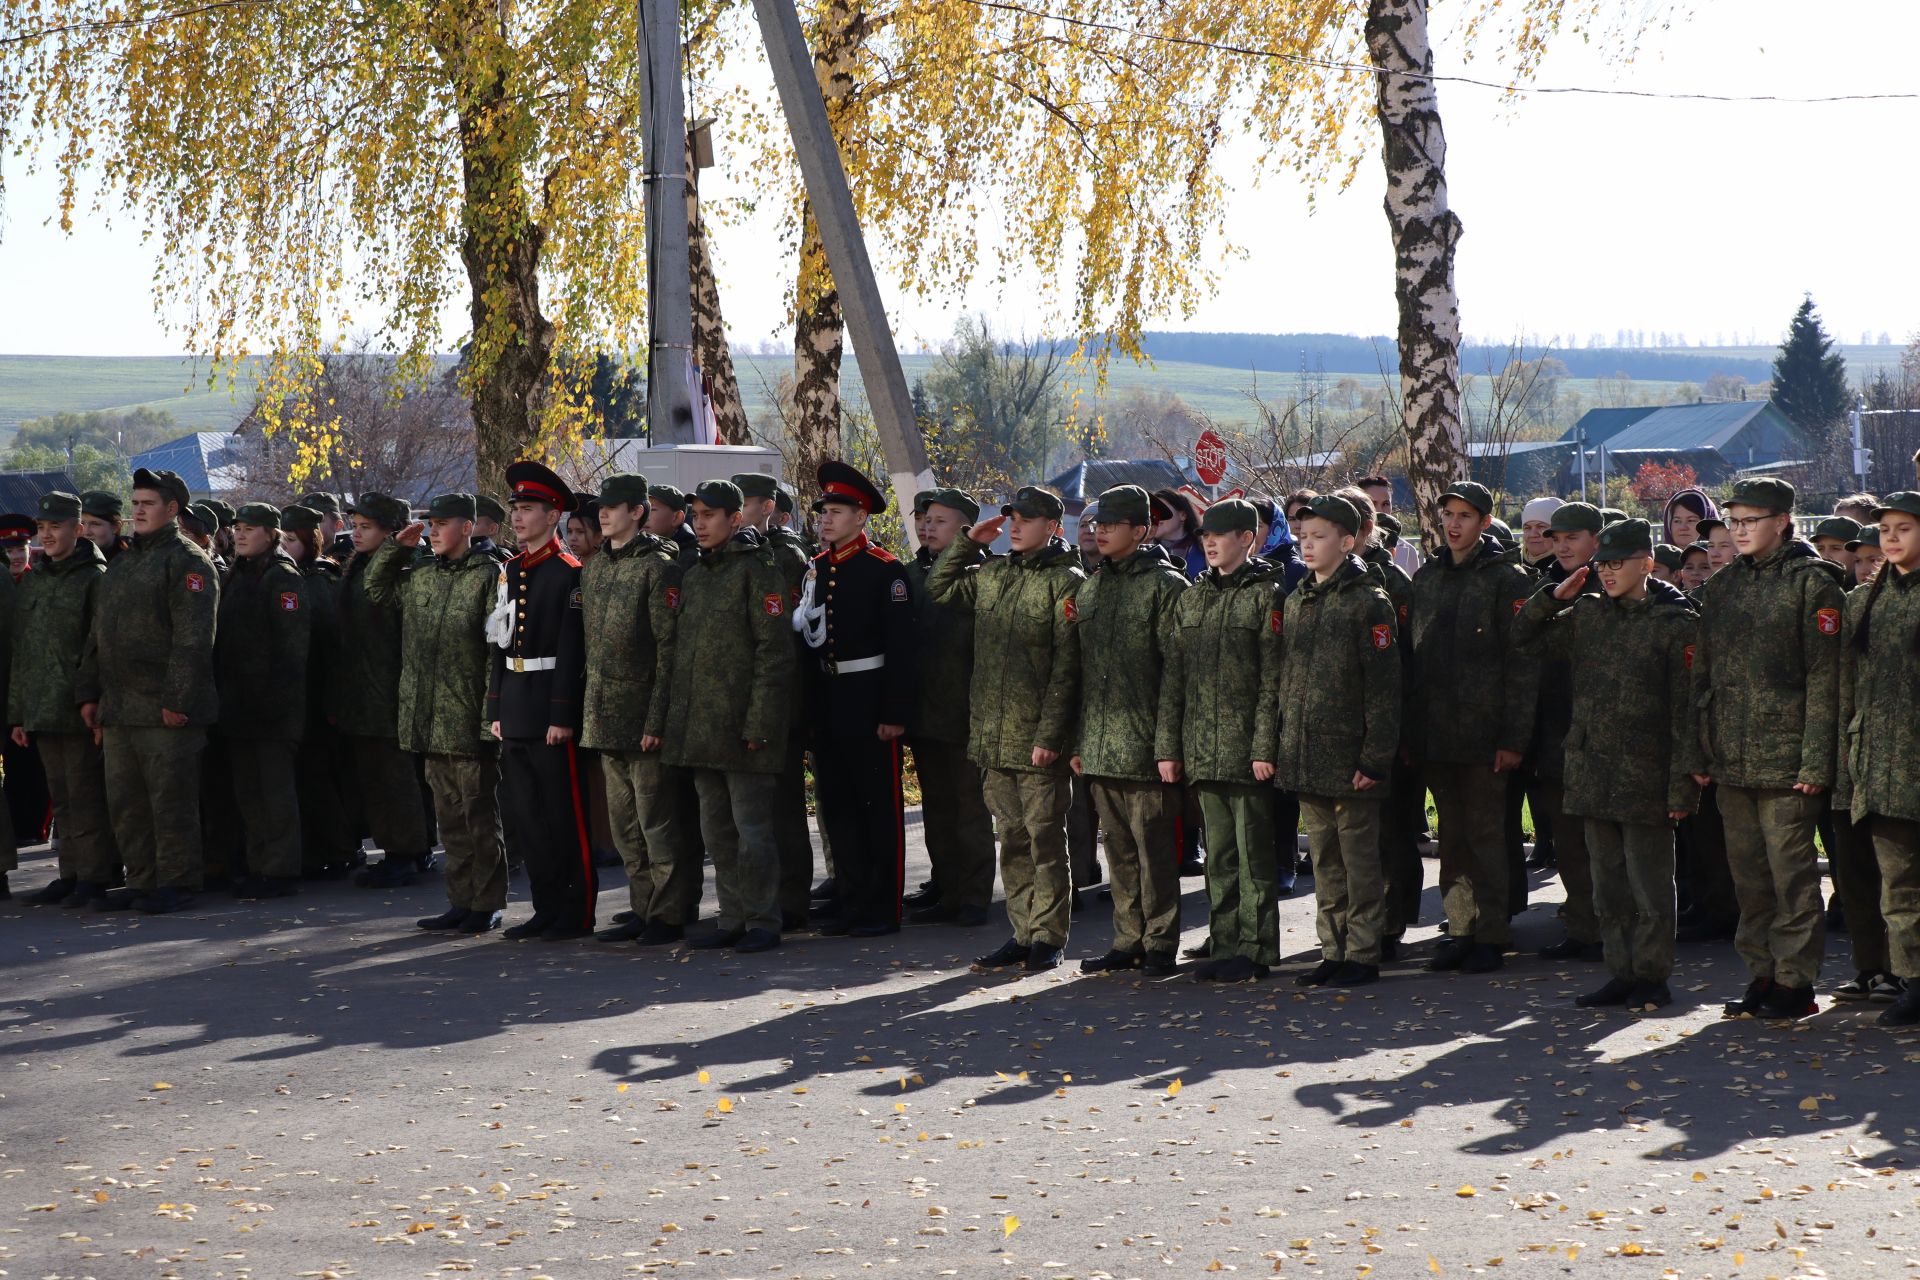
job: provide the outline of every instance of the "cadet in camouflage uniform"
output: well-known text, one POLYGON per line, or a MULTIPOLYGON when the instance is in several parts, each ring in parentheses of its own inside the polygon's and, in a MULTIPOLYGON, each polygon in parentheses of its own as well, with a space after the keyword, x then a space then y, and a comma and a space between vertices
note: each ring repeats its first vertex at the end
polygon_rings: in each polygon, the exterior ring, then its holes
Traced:
POLYGON ((80 533, 81 501, 76 495, 58 491, 43 495, 38 506, 38 536, 45 560, 23 580, 14 596, 8 693, 8 720, 15 745, 33 742, 45 766, 58 842, 58 877, 26 900, 36 904, 87 905, 120 880, 120 865, 107 811, 102 748, 81 719, 74 691, 80 658, 92 624, 97 591, 107 564, 97 545, 80 533))
POLYGON ((687 916, 697 908, 703 877, 699 846, 679 814, 677 779, 663 766, 660 745, 664 733, 678 592, 674 544, 640 531, 647 512, 647 483, 639 474, 617 474, 603 484, 599 512, 603 540, 601 553, 583 567, 581 579, 587 663, 582 745, 599 752, 614 840, 627 871, 631 917, 595 934, 604 941, 637 940, 646 946, 680 941, 687 916))
POLYGON ((1281 602, 1273 566, 1250 558, 1258 514, 1249 502, 1233 498, 1209 507, 1200 524, 1200 538, 1208 567, 1179 598, 1175 611, 1175 636, 1168 653, 1155 743, 1165 781, 1188 781, 1199 801, 1207 836, 1206 876, 1210 902, 1209 957, 1193 970, 1195 980, 1234 982, 1263 978, 1278 961, 1278 869, 1273 831, 1279 704, 1281 602))
MULTIPOLYGON (((781 863, 780 900, 784 927, 790 931, 805 927, 812 884, 813 854, 807 812, 805 757, 808 747, 806 678, 795 678, 790 687, 789 728, 775 809, 776 837, 781 863)), ((742 494, 742 526, 756 532, 780 569, 787 588, 788 616, 799 606, 803 581, 811 565, 809 549, 790 529, 769 530, 781 490, 778 481, 767 473, 738 473, 730 481, 742 494)), ((795 671, 811 660, 798 636, 794 636, 795 671)))
POLYGON ((1280 739, 1275 763, 1281 787, 1298 794, 1314 869, 1317 933, 1323 950, 1320 964, 1295 979, 1300 985, 1362 985, 1378 979, 1386 922, 1385 883, 1380 858, 1380 821, 1400 740, 1402 663, 1398 648, 1399 621, 1393 603, 1353 551, 1365 523, 1361 510, 1343 496, 1327 495, 1313 499, 1296 532, 1302 557, 1313 574, 1284 599, 1280 636, 1284 648, 1279 690, 1280 739))
POLYGON ((1082 663, 1078 746, 1070 764, 1088 782, 1100 829, 1105 832, 1114 921, 1113 947, 1103 956, 1082 961, 1082 971, 1096 973, 1142 969, 1161 977, 1175 970, 1180 929, 1179 853, 1176 829, 1182 800, 1174 780, 1162 779, 1158 760, 1177 756, 1177 739, 1157 737, 1163 673, 1171 644, 1176 604, 1187 587, 1184 575, 1145 541, 1151 529, 1149 494, 1141 487, 1121 484, 1100 494, 1094 535, 1101 558, 1101 568, 1082 584, 1074 600, 1082 663))
POLYGON ((1503 827, 1508 775, 1518 767, 1532 735, 1538 679, 1538 664, 1515 653, 1510 638, 1511 621, 1532 593, 1534 580, 1517 550, 1504 548, 1488 531, 1493 500, 1485 486, 1463 480, 1441 494, 1442 549, 1414 577, 1412 690, 1409 701, 1410 747, 1434 795, 1438 812, 1442 892, 1449 933, 1428 968, 1478 973, 1500 969, 1509 936, 1509 877, 1503 827))
POLYGON ((187 487, 176 473, 141 468, 132 477, 133 543, 110 563, 96 590, 94 619, 73 690, 86 726, 102 731, 108 806, 128 885, 97 900, 96 909, 165 913, 189 905, 201 882, 200 763, 208 728, 217 718, 218 700, 212 663, 219 589, 211 560, 180 533, 176 518, 189 499, 187 487))
POLYGON ((1515 642, 1530 653, 1571 661, 1570 728, 1564 740, 1564 812, 1584 822, 1598 924, 1610 978, 1601 988, 1575 999, 1580 1007, 1628 1006, 1641 1011, 1666 1007, 1673 1000, 1668 985, 1674 962, 1674 821, 1693 811, 1699 795, 1693 776, 1702 766, 1691 688, 1691 659, 1695 651, 1696 613, 1684 593, 1653 576, 1651 525, 1641 519, 1608 525, 1597 537, 1595 567, 1582 566, 1536 593, 1514 623, 1515 642), (1602 595, 1586 589, 1595 577, 1602 584, 1602 595))
POLYGON ((1878 866, 1890 968, 1904 985, 1896 1001, 1877 1018, 1881 1026, 1904 1027, 1920 1024, 1920 769, 1920 644, 1920 493, 1905 491, 1887 495, 1872 514, 1879 523, 1879 547, 1886 559, 1873 583, 1857 589, 1847 600, 1848 623, 1840 702, 1842 787, 1849 793, 1851 818, 1868 825, 1878 866))
POLYGON ((303 607, 310 623, 306 672, 307 710, 296 763, 296 780, 300 815, 303 875, 326 879, 346 874, 359 860, 360 843, 347 798, 353 791, 349 763, 343 759, 336 734, 326 718, 330 663, 337 659, 340 566, 327 556, 319 539, 320 512, 295 504, 281 509, 281 545, 303 575, 303 607))
POLYGON ((920 670, 916 706, 909 727, 909 741, 922 796, 923 825, 933 880, 909 918, 915 923, 947 922, 972 928, 986 923, 996 870, 992 819, 984 798, 982 768, 967 755, 970 726, 970 687, 974 664, 974 620, 963 611, 931 600, 928 584, 935 560, 980 516, 973 497, 955 488, 920 491, 914 502, 920 546, 905 567, 912 599, 920 670))
POLYGON ((227 763, 230 784, 244 830, 247 877, 235 884, 235 896, 247 901, 287 896, 297 892, 300 869, 300 821, 297 798, 296 759, 307 708, 306 666, 311 639, 301 571, 280 545, 280 510, 266 503, 247 503, 236 510, 234 531, 236 557, 220 594, 214 664, 221 713, 213 733, 228 742, 227 763))
POLYGON ((692 771, 699 795, 701 835, 714 864, 719 902, 718 929, 689 945, 759 953, 779 945, 782 920, 775 808, 796 676, 786 580, 758 532, 742 527, 740 490, 728 481, 706 481, 690 500, 700 552, 678 563, 674 642, 663 747, 665 765, 692 771))
POLYGON ((649 486, 649 513, 645 531, 676 546, 683 557, 698 550, 698 542, 687 523, 688 501, 686 495, 674 486, 654 484, 649 486))
POLYGON ((1081 671, 1074 598, 1083 578, 1058 530, 1065 506, 1050 490, 1029 486, 1019 489, 998 517, 975 524, 937 559, 926 587, 933 602, 972 616, 975 658, 970 688, 969 756, 986 771, 983 795, 995 819, 1000 842, 1000 869, 1013 936, 995 951, 975 961, 978 968, 995 969, 1020 964, 1035 972, 1057 967, 1069 930, 1071 885, 1064 823, 1071 798, 1067 751, 1071 747, 1081 671), (989 560, 986 549, 1008 522, 1012 554, 989 560))
MULTIPOLYGON (((1859 630, 1856 623, 1874 587, 1869 582, 1849 587, 1842 633, 1842 660, 1837 771, 1828 814, 1817 829, 1827 850, 1835 891, 1828 918, 1831 929, 1834 907, 1840 908, 1855 977, 1831 991, 1834 1001, 1894 1003, 1899 998, 1904 984, 1893 972, 1883 898, 1884 886, 1872 837, 1872 816, 1857 821, 1852 815, 1853 781, 1849 767, 1849 727, 1861 712, 1855 693, 1859 679, 1859 630)), ((1871 534, 1877 551, 1879 526, 1871 523, 1860 531, 1871 534)), ((1856 538, 1849 548, 1864 545, 1856 538)), ((1889 495, 1889 503, 1902 495, 1889 495)))
POLYGON ((1844 602, 1837 569, 1792 535, 1793 486, 1776 479, 1748 479, 1735 483, 1724 515, 1740 555, 1699 590, 1701 620, 1693 682, 1707 764, 1698 781, 1715 781, 1741 916, 1734 945, 1754 977, 1745 995, 1727 1005, 1727 1015, 1796 1018, 1815 1012, 1814 990, 1825 934, 1813 827, 1835 779, 1841 624, 1844 602))
POLYGON ((337 597, 338 644, 329 661, 329 717, 342 742, 373 839, 386 852, 383 861, 360 874, 358 884, 378 888, 413 884, 419 872, 431 866, 430 837, 423 814, 413 760, 397 743, 401 637, 398 613, 372 600, 364 580, 373 555, 410 521, 407 504, 383 494, 369 491, 348 507, 353 553, 344 570, 337 597))
POLYGON ((95 543, 109 562, 129 546, 131 541, 122 535, 124 505, 119 495, 111 492, 94 490, 81 494, 82 514, 80 520, 83 536, 95 543))
POLYGON ((478 934, 497 928, 508 896, 508 875, 498 807, 499 744, 486 728, 488 684, 493 653, 484 633, 505 552, 490 542, 483 548, 474 533, 476 501, 472 495, 451 492, 432 499, 425 524, 411 524, 374 550, 363 577, 370 602, 399 616, 403 640, 397 690, 397 748, 423 757, 444 851, 444 877, 450 906, 445 913, 416 921, 420 928, 478 934), (431 556, 419 556, 423 535, 431 546, 431 556))

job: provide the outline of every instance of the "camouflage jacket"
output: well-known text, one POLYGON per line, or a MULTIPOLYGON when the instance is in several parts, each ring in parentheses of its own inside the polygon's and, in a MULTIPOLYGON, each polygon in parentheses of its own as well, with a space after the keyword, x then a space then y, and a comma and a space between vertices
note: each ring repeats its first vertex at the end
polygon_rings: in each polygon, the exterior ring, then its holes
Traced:
POLYGON ((80 659, 92 622, 100 579, 106 571, 106 559, 94 543, 82 537, 66 559, 40 564, 12 590, 11 661, 0 672, 8 687, 8 723, 34 733, 79 733, 84 730, 75 693, 80 659))
POLYGON ((717 551, 703 551, 677 562, 667 582, 675 619, 663 741, 663 763, 677 767, 753 773, 778 773, 783 769, 797 674, 786 582, 773 555, 755 531, 745 529, 717 551), (763 744, 750 751, 747 741, 763 744))
POLYGON ((676 547, 643 532, 618 549, 607 543, 583 568, 581 574, 587 666, 581 745, 595 750, 640 751, 642 737, 664 735, 678 587, 672 583, 676 547))
POLYGON ((1697 614, 1684 592, 1650 577, 1641 601, 1616 601, 1601 593, 1582 592, 1570 603, 1552 598, 1553 583, 1536 592, 1514 622, 1515 644, 1531 656, 1570 664, 1569 727, 1564 740, 1564 805, 1570 814, 1618 822, 1664 826, 1673 812, 1693 812, 1700 792, 1691 775, 1704 770, 1691 694, 1691 667, 1696 644, 1697 614))
MULTIPOLYGON (((1533 742, 1527 754, 1535 773, 1544 778, 1561 779, 1565 771, 1565 742, 1574 723, 1573 702, 1574 674, 1572 657, 1550 648, 1534 648, 1529 650, 1539 664, 1540 677, 1533 742)), ((1535 566, 1537 578, 1549 592, 1570 576, 1553 557, 1535 566)), ((1581 595, 1604 597, 1597 573, 1590 573, 1581 595)))
MULTIPOLYGON (((779 569, 787 588, 787 608, 790 614, 800 604, 805 577, 812 567, 813 552, 806 541, 791 529, 779 528, 761 533, 762 541, 779 569)), ((815 662, 813 656, 798 633, 791 635, 796 676, 790 683, 790 734, 805 734, 809 683, 805 675, 815 662)))
POLYGON ((974 633, 973 618, 960 608, 933 602, 927 590, 935 557, 924 546, 904 566, 912 598, 920 680, 914 713, 909 726, 909 738, 962 745, 968 743, 970 728, 970 684, 973 669, 974 633))
POLYGON ((1505 550, 1488 534, 1470 558, 1458 567, 1446 551, 1423 564, 1413 579, 1413 651, 1406 740, 1415 760, 1492 766, 1496 750, 1525 753, 1533 736, 1539 665, 1513 652, 1510 623, 1533 592, 1537 581, 1516 550, 1505 550))
POLYGON ((171 523, 161 529, 135 537, 130 547, 110 561, 96 588, 93 622, 76 681, 75 697, 81 702, 98 702, 101 722, 108 726, 161 727, 163 709, 187 716, 189 726, 210 727, 218 717, 219 703, 212 663, 220 585, 212 560, 171 523))
POLYGON ((399 747, 410 752, 471 758, 483 755, 496 744, 487 722, 486 696, 493 655, 484 633, 486 619, 494 604, 496 585, 504 553, 496 548, 474 548, 459 560, 447 561, 433 555, 421 561, 409 549, 390 539, 372 554, 362 579, 370 604, 397 618, 402 639, 396 694, 396 728, 399 747))
POLYGON ((1275 762, 1278 754, 1281 602, 1273 566, 1249 563, 1228 577, 1210 568, 1179 596, 1175 609, 1175 639, 1169 651, 1156 734, 1156 758, 1181 761, 1188 782, 1254 783, 1253 761, 1275 762))
POLYGON ((1375 585, 1387 594, 1396 611, 1397 638, 1401 643, 1400 657, 1404 665, 1411 660, 1411 618, 1414 593, 1412 579, 1393 561, 1391 552, 1376 543, 1358 554, 1375 585))
POLYGON ((1038 550, 989 559, 981 546, 963 534, 936 560, 927 585, 932 600, 972 616, 975 655, 970 685, 969 757, 982 767, 1024 772, 1066 772, 1073 740, 1081 667, 1074 601, 1085 576, 1073 566, 1067 546, 1057 538, 1038 550), (1061 753, 1055 764, 1039 769, 1031 761, 1035 746, 1061 753))
MULTIPOLYGON (((368 594, 364 578, 373 556, 356 553, 346 565, 336 596, 337 639, 328 664, 327 708, 329 720, 342 735, 389 738, 397 736, 401 636, 398 610, 376 603, 368 594)), ((390 537, 374 554, 394 542, 390 537)))
POLYGON ((1742 554, 1699 588, 1701 614, 1692 687, 1709 774, 1717 782, 1744 788, 1781 789, 1800 783, 1828 788, 1834 784, 1838 733, 1841 628, 1845 602, 1837 568, 1822 560, 1808 543, 1795 539, 1757 562, 1742 554))
POLYGON ((304 594, 304 579, 293 559, 276 546, 266 555, 256 559, 238 558, 224 580, 220 595, 214 663, 221 710, 215 733, 231 738, 297 741, 303 734, 307 708, 306 668, 310 643, 310 610, 304 594))
POLYGON ((1384 798, 1401 737, 1402 669, 1396 607, 1360 558, 1354 557, 1324 583, 1311 576, 1283 600, 1280 635, 1283 652, 1279 682, 1279 746, 1276 781, 1282 789, 1325 798, 1384 798), (1361 793, 1352 786, 1356 770, 1380 784, 1361 793))
POLYGON ((1843 728, 1835 806, 1849 808, 1856 823, 1871 814, 1907 821, 1920 821, 1920 772, 1914 765, 1920 746, 1920 722, 1914 711, 1920 704, 1920 573, 1899 574, 1890 563, 1882 568, 1875 582, 1857 586, 1847 597, 1839 712, 1843 728), (1865 641, 1858 637, 1864 619, 1865 641))
POLYGON ((1121 559, 1107 559, 1079 588, 1073 601, 1082 667, 1077 753, 1085 775, 1139 781, 1159 780, 1155 737, 1167 651, 1171 648, 1175 605, 1188 586, 1157 546, 1121 559))

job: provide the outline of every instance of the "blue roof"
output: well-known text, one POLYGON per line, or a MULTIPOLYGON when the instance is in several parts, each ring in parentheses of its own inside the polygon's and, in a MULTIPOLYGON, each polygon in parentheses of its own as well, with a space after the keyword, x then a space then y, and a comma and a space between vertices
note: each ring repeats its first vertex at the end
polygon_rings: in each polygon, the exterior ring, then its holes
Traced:
POLYGON ((1134 484, 1150 492, 1192 482, 1175 463, 1162 459, 1131 460, 1123 459, 1089 459, 1046 481, 1046 486, 1056 491, 1069 506, 1092 501, 1108 488, 1123 484, 1134 484))
POLYGON ((1764 417, 1770 425, 1805 443, 1797 429, 1775 406, 1765 400, 1669 406, 1655 410, 1605 442, 1609 452, 1641 451, 1676 452, 1723 449, 1755 421, 1764 417))
POLYGON ((1634 406, 1630 407, 1596 408, 1589 410, 1563 435, 1562 440, 1571 443, 1578 443, 1584 430, 1586 445, 1590 448, 1605 444, 1611 447, 1613 437, 1656 411, 1654 406, 1634 406))
POLYGON ((130 469, 169 470, 178 474, 195 496, 204 496, 231 489, 240 480, 236 468, 241 461, 236 439, 232 434, 221 432, 196 432, 179 437, 133 456, 129 461, 130 469))

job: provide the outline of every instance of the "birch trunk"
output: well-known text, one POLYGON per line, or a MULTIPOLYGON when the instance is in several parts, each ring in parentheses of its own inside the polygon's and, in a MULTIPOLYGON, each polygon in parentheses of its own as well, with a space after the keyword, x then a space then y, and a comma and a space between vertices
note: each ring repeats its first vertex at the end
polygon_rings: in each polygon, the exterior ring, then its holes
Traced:
POLYGON ((1378 74, 1376 108, 1383 135, 1387 186, 1385 209, 1395 247, 1398 335, 1403 419, 1408 442, 1408 477, 1415 496, 1418 518, 1431 546, 1438 538, 1438 494, 1468 473, 1460 416, 1458 300, 1454 284, 1454 257, 1463 227, 1449 207, 1445 173, 1445 141, 1432 72, 1427 0, 1369 0, 1365 32, 1371 61, 1378 74))
POLYGON ((692 343, 695 365, 705 374, 716 421, 718 443, 739 446, 752 443, 721 312, 721 305, 697 190, 697 174, 689 141, 687 160, 688 183, 686 187, 692 324, 692 343))

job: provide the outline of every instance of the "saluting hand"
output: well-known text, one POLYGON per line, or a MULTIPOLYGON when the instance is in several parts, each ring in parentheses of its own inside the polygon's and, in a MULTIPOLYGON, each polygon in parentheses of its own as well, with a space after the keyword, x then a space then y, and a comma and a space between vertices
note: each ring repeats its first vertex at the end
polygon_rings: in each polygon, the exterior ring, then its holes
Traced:
POLYGON ((1590 575, 1590 566, 1581 566, 1575 570, 1560 584, 1552 592, 1553 598, 1563 601, 1570 601, 1578 594, 1590 575))
POLYGON ((988 546, 998 537, 1007 518, 1001 514, 976 523, 967 530, 967 536, 976 543, 982 546, 988 546))
POLYGON ((395 535, 396 542, 403 546, 410 548, 417 548, 420 544, 425 531, 425 524, 421 522, 414 522, 409 524, 395 535))

